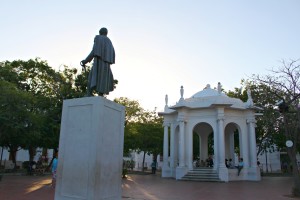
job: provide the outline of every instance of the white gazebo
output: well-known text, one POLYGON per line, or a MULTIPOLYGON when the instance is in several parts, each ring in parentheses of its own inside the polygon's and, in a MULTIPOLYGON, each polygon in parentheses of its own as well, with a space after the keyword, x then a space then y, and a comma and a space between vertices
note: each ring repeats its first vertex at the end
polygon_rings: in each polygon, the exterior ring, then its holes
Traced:
POLYGON ((254 105, 252 99, 250 90, 247 91, 248 95, 248 102, 243 102, 239 99, 235 98, 231 98, 221 92, 221 85, 219 82, 216 90, 211 88, 209 84, 201 91, 196 93, 192 97, 184 99, 183 95, 184 90, 182 85, 180 91, 181 97, 177 103, 172 106, 168 106, 168 97, 166 94, 164 112, 159 112, 159 115, 164 117, 164 134, 163 157, 162 177, 173 177, 179 180, 183 178, 187 173, 195 168, 193 157, 193 135, 199 138, 199 154, 200 160, 206 160, 208 157, 208 138, 213 136, 213 156, 214 162, 213 169, 217 174, 220 180, 226 182, 236 180, 248 180, 257 181, 261 180, 260 171, 257 164, 255 126, 256 122, 255 117, 259 108, 254 105), (238 156, 243 158, 244 166, 239 176, 237 174, 237 169, 230 169, 225 166, 225 159, 231 158, 235 160, 237 153, 234 147, 234 142, 238 142, 238 156))

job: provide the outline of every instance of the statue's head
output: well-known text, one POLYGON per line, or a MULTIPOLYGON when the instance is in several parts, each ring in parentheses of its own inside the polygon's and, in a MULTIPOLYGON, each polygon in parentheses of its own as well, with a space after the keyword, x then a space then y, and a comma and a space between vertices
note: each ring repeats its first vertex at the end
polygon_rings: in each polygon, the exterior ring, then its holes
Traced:
POLYGON ((104 27, 102 28, 101 28, 99 32, 101 36, 102 35, 106 35, 105 36, 108 34, 108 30, 104 27))

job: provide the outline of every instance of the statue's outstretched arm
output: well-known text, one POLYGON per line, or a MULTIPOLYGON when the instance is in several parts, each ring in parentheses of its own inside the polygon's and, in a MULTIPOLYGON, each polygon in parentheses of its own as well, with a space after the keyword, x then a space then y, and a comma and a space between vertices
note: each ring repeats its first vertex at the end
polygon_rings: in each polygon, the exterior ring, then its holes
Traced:
POLYGON ((94 56, 94 54, 93 49, 88 56, 87 56, 85 60, 82 61, 84 65, 89 62, 91 62, 94 56))

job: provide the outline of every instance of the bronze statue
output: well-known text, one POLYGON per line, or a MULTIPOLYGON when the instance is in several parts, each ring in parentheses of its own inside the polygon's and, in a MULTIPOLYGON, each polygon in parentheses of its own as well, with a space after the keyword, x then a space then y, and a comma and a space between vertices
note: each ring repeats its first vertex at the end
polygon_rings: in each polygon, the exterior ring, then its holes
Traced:
POLYGON ((101 28, 99 32, 100 35, 95 36, 93 48, 91 52, 84 61, 83 59, 80 64, 85 68, 85 64, 93 60, 93 65, 90 72, 88 77, 87 96, 91 96, 94 89, 101 97, 105 94, 109 94, 109 92, 113 91, 114 87, 113 85, 114 81, 113 75, 111 70, 110 65, 115 63, 115 53, 114 48, 111 41, 107 36, 108 30, 105 28, 101 28))

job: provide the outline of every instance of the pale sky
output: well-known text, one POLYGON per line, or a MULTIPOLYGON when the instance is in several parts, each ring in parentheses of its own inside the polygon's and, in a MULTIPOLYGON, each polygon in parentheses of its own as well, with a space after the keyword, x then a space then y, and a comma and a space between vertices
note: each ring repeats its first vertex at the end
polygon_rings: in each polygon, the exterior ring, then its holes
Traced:
POLYGON ((21 59, 26 60, 39 57, 57 70, 64 65, 81 69, 79 62, 87 56, 92 48, 94 38, 101 27, 106 27, 116 52, 116 64, 111 66, 114 76, 119 82, 116 89, 107 98, 112 100, 117 97, 127 97, 133 100, 138 100, 144 109, 153 110, 156 106, 160 112, 165 105, 165 94, 169 96, 169 105, 173 105, 180 99, 180 85, 184 87, 184 98, 188 98, 209 84, 215 88, 220 81, 226 91, 240 87, 240 79, 249 77, 253 74, 267 74, 272 67, 279 67, 282 59, 300 59, 300 0, 187 0, 183 1, 175 0, 112 0, 106 1, 94 0, 53 0, 49 1, 31 0, 16 0, 12 1, 0 0, 0 61, 21 59))

